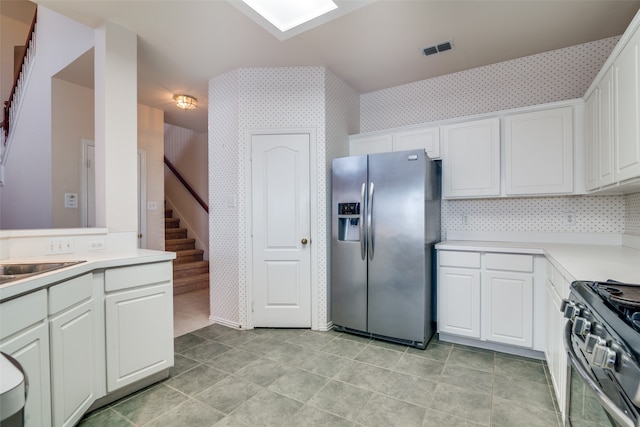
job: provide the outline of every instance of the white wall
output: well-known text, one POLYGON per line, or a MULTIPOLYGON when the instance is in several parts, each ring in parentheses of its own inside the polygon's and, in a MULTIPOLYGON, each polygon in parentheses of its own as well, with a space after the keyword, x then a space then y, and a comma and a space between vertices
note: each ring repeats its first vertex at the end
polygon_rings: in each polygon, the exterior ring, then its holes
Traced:
POLYGON ((12 131, 12 144, 9 150, 5 171, 5 187, 0 187, 0 229, 19 229, 52 228, 51 112, 52 100, 51 77, 93 46, 94 34, 92 29, 43 7, 38 8, 38 30, 36 36, 37 55, 29 79, 29 84, 24 96, 21 109, 18 113, 19 121, 12 131))
POLYGON ((51 160, 52 164, 52 228, 74 228, 82 226, 80 202, 78 208, 64 208, 64 193, 76 193, 81 198, 81 138, 94 140, 94 90, 55 78, 52 78, 52 134, 51 138, 52 152, 51 160))
POLYGON ((164 111, 139 104, 137 108, 138 120, 137 143, 138 150, 143 150, 146 155, 146 202, 155 202, 158 210, 144 210, 146 218, 146 249, 163 250, 165 246, 164 223, 164 210, 163 206, 164 196, 164 136, 164 111))

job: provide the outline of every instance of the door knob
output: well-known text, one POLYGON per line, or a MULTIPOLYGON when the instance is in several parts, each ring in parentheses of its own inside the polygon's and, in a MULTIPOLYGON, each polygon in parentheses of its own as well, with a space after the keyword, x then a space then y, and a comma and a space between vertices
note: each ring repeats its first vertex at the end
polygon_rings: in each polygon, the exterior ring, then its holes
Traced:
POLYGON ((301 241, 302 244, 305 245, 309 242, 308 241, 306 238, 303 238, 301 241))

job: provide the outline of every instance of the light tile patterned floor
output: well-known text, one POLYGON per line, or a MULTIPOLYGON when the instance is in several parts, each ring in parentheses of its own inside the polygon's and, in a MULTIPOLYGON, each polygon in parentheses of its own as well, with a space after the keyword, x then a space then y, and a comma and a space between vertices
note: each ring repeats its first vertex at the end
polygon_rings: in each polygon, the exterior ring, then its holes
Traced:
POLYGON ((174 296, 174 338, 201 328, 212 323, 209 319, 209 289, 202 289, 174 296))
POLYGON ((545 362, 440 342, 436 337, 422 350, 337 332, 319 332, 295 329, 260 329, 240 331, 214 324, 175 338, 175 363, 170 378, 91 414, 81 422, 82 426, 304 426, 516 426, 559 426, 545 362))

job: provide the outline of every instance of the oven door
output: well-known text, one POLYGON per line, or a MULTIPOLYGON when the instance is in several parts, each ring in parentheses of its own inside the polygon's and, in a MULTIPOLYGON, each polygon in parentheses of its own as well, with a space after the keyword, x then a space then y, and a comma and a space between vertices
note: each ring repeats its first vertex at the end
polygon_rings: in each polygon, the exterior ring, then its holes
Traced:
POLYGON ((573 336, 572 329, 573 322, 569 321, 565 325, 564 342, 570 363, 570 369, 568 397, 568 416, 569 424, 574 427, 593 426, 638 427, 638 417, 637 412, 615 380, 610 377, 604 369, 592 368, 582 352, 579 338, 573 336))

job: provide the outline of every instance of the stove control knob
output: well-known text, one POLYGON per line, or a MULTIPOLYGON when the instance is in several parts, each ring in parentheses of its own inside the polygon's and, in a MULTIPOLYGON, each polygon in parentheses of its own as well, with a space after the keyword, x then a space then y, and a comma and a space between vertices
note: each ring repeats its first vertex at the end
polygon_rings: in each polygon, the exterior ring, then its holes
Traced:
POLYGON ((566 304, 562 304, 564 305, 564 310, 563 310, 565 318, 573 320, 575 317, 579 315, 580 311, 580 309, 574 302, 570 301, 566 301, 566 304))
POLYGON ((614 369, 616 361, 616 355, 615 351, 610 348, 606 347, 606 344, 596 344, 593 348, 591 363, 593 365, 601 368, 610 370, 614 369))
POLYGON ((577 335, 583 336, 583 337, 590 333, 591 329, 591 322, 583 317, 576 316, 573 321, 573 333, 577 335))
POLYGON ((597 344, 602 346, 606 345, 606 341, 602 338, 596 335, 590 333, 586 335, 585 344, 585 352, 590 354, 593 353, 594 348, 597 344))

